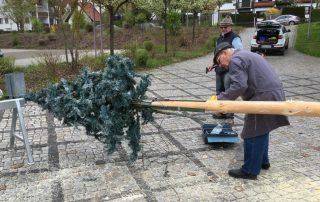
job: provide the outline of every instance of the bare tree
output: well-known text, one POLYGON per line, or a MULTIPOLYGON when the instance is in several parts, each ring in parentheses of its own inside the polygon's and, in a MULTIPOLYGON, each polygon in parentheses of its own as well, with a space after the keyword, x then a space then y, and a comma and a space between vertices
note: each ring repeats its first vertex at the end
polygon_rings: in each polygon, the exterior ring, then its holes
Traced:
POLYGON ((113 55, 114 55, 114 31, 114 22, 115 16, 118 12, 121 7, 126 4, 133 2, 135 0, 92 0, 99 5, 103 5, 104 8, 108 11, 109 15, 109 20, 110 40, 110 54, 113 55))
POLYGON ((173 5, 174 7, 178 5, 179 0, 137 0, 136 2, 138 6, 142 8, 150 11, 156 14, 157 18, 159 18, 163 20, 164 28, 164 37, 165 51, 167 54, 168 50, 168 28, 167 23, 168 19, 168 14, 173 5))
POLYGON ((81 22, 81 17, 83 14, 83 9, 85 4, 88 3, 88 0, 75 1, 71 1, 71 5, 67 6, 64 1, 58 0, 49 0, 49 4, 54 10, 56 17, 57 15, 59 27, 58 32, 59 30, 63 34, 64 44, 65 50, 66 62, 69 63, 69 59, 68 52, 70 53, 71 61, 71 66, 73 70, 77 69, 79 57, 80 36, 81 22), (70 18, 72 21, 72 26, 69 25, 70 18))
POLYGON ((68 54, 68 46, 69 42, 67 38, 67 30, 68 26, 66 25, 65 21, 69 19, 71 16, 72 11, 76 5, 76 4, 69 5, 70 7, 71 8, 66 8, 67 5, 63 2, 65 1, 57 0, 48 0, 49 7, 54 9, 54 14, 57 18, 58 23, 59 27, 58 31, 61 31, 62 35, 63 33, 64 46, 65 52, 66 62, 69 63, 68 54))

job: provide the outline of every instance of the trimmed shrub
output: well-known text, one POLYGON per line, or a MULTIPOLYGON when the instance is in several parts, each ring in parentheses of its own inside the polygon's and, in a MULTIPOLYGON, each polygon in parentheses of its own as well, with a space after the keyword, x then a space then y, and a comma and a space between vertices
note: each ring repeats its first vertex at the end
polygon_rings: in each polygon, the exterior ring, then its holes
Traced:
POLYGON ((136 42, 132 42, 128 44, 127 43, 126 49, 129 57, 132 56, 130 57, 134 57, 137 49, 138 47, 138 43, 136 42))
POLYGON ((178 39, 178 43, 179 47, 186 47, 190 44, 189 43, 188 39, 184 36, 183 36, 178 39))
POLYGON ((33 18, 31 22, 32 22, 32 29, 34 32, 38 32, 39 34, 39 32, 43 32, 44 27, 43 26, 42 22, 38 19, 37 18, 33 18))
POLYGON ((168 15, 167 25, 168 27, 169 32, 173 35, 177 35, 180 31, 182 27, 181 18, 181 14, 176 12, 170 12, 168 15))
POLYGON ((126 28, 131 28, 135 23, 135 18, 134 14, 130 11, 126 11, 124 14, 123 19, 123 26, 126 28))
POLYGON ((2 57, 4 58, 0 58, 0 76, 1 76, 8 73, 14 72, 15 68, 14 64, 15 62, 15 58, 13 57, 2 57))
POLYGON ((216 44, 218 37, 214 36, 210 36, 207 41, 206 43, 206 47, 208 50, 212 50, 213 51, 216 45, 216 44))
POLYGON ((12 37, 12 45, 15 47, 20 45, 20 43, 18 39, 17 35, 14 31, 12 37))
POLYGON ((145 13, 140 13, 136 16, 135 21, 137 23, 143 23, 147 21, 147 17, 145 13))
POLYGON ((49 41, 56 41, 57 39, 57 38, 56 34, 50 33, 47 37, 49 41))
POLYGON ((81 58, 79 62, 80 66, 88 68, 93 71, 98 71, 103 70, 103 69, 105 66, 105 60, 109 55, 105 53, 103 54, 101 54, 95 57, 96 56, 91 56, 87 55, 81 58))
POLYGON ((137 66, 140 67, 145 67, 147 63, 149 57, 148 52, 144 49, 137 49, 135 55, 135 61, 137 66))
POLYGON ((154 43, 153 45, 152 41, 144 41, 143 44, 144 48, 149 52, 151 52, 153 49, 154 43))
POLYGON ((43 65, 46 69, 47 77, 51 79, 56 80, 58 75, 57 74, 57 70, 61 61, 60 57, 59 55, 55 55, 52 53, 47 53, 45 52, 39 55, 40 56, 37 60, 38 63, 43 65))
POLYGON ((39 46, 45 46, 46 44, 46 40, 44 39, 39 39, 38 42, 39 46))

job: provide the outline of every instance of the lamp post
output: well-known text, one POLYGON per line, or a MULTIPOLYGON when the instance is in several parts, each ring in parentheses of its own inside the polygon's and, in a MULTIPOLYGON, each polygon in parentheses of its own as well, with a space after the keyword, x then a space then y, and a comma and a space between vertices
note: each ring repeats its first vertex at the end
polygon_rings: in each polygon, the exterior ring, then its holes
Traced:
POLYGON ((93 1, 92 5, 93 9, 93 27, 94 41, 94 48, 95 58, 97 56, 96 43, 96 29, 95 24, 96 26, 95 11, 95 5, 93 1))
POLYGON ((311 17, 312 9, 312 0, 311 1, 309 12, 308 27, 308 31, 307 38, 310 39, 311 25, 311 19, 312 15, 311 17))

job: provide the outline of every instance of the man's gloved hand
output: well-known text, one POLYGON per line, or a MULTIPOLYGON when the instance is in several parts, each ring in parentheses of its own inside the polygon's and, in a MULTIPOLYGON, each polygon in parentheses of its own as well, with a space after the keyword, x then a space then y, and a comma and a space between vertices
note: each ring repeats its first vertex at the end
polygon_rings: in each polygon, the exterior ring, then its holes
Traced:
POLYGON ((218 97, 214 95, 212 96, 207 100, 212 101, 217 101, 218 99, 216 98, 218 97))
POLYGON ((219 65, 208 65, 210 66, 206 67, 206 73, 210 72, 211 71, 219 65))

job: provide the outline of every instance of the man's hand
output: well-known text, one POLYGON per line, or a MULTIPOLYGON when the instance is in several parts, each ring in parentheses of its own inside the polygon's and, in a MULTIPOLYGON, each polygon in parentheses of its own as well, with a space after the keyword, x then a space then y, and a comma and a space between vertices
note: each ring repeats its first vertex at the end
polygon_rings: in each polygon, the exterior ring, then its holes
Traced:
POLYGON ((210 72, 211 71, 218 66, 216 65, 208 65, 210 66, 206 67, 206 73, 210 72))

